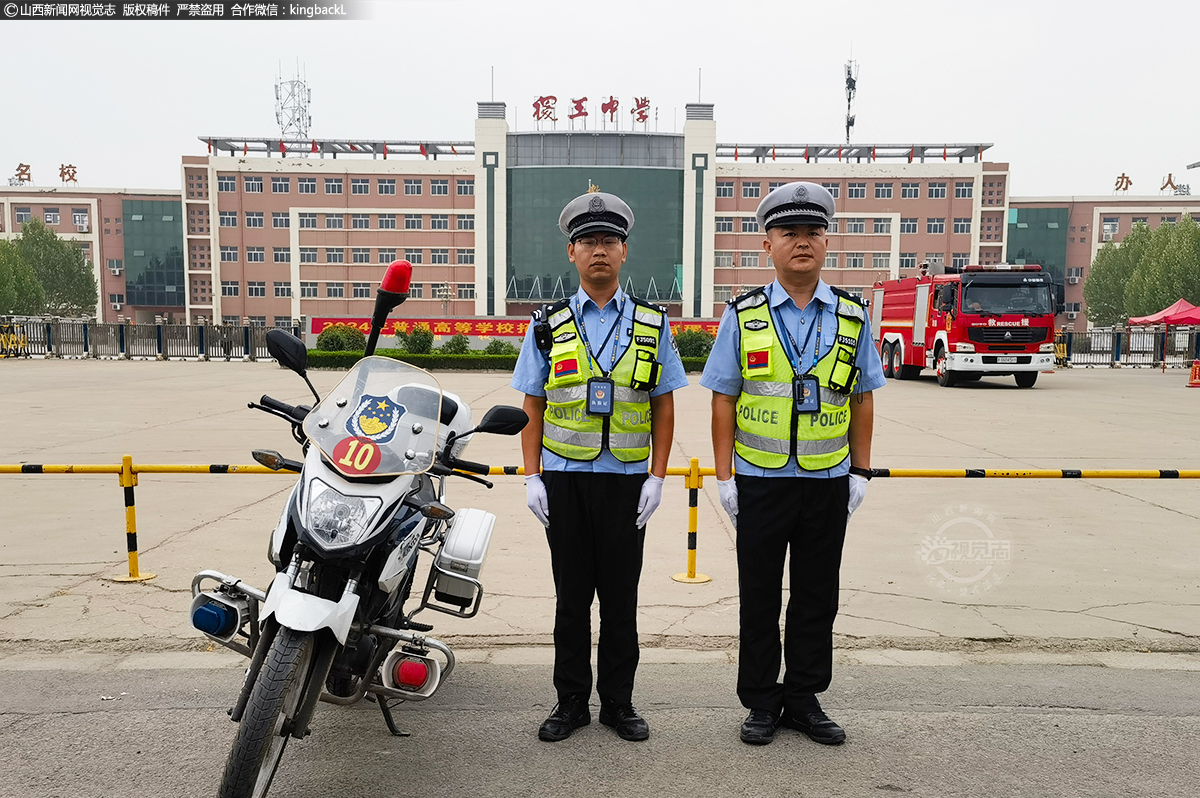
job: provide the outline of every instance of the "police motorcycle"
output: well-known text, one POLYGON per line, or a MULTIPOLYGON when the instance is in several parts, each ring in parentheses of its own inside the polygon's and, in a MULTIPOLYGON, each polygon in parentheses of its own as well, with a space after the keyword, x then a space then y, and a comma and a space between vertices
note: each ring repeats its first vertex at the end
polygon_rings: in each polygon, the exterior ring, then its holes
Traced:
POLYGON ((377 298, 366 355, 323 400, 307 378, 305 344, 282 329, 267 332, 267 347, 276 360, 302 377, 317 400, 316 407, 292 406, 267 396, 247 405, 287 420, 305 455, 300 463, 272 451, 254 451, 255 460, 269 468, 300 473, 271 537, 268 553, 278 572, 266 592, 219 571, 203 570, 193 578, 192 624, 210 639, 251 658, 242 689, 229 715, 239 725, 219 791, 221 798, 266 796, 289 740, 307 738, 318 701, 349 706, 365 699, 377 703, 389 730, 400 737, 391 712, 396 703, 430 699, 455 669, 455 655, 447 645, 427 634, 433 627, 414 618, 426 609, 468 619, 478 613, 483 592, 479 577, 497 517, 480 509, 452 510, 446 503, 446 479, 457 476, 486 485, 489 466, 460 459, 474 432, 517 435, 529 420, 521 409, 497 405, 474 427, 470 407, 421 369, 373 354, 387 314, 406 299, 412 266, 401 260, 390 265, 377 298), (416 583, 419 552, 432 554, 432 564, 415 608, 406 609, 416 583))

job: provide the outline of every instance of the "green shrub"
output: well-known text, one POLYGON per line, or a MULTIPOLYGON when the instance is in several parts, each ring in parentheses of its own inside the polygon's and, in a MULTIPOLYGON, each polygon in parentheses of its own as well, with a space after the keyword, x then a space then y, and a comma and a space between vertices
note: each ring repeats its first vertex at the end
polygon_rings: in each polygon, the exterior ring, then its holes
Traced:
POLYGON ((681 357, 681 360, 687 372, 702 372, 707 361, 707 357, 681 357))
POLYGON ((407 350, 408 344, 408 333, 400 330, 396 329, 394 333, 397 344, 397 349, 402 350, 407 350))
POLYGON ((323 330, 318 337, 317 344, 317 349, 321 351, 365 351, 366 339, 364 334, 356 328, 342 324, 336 324, 323 330))
POLYGON ((450 355, 461 355, 470 353, 471 350, 469 340, 465 335, 459 333, 449 338, 439 349, 439 353, 450 355))
POLYGON ((703 330, 691 330, 682 332, 675 336, 675 342, 681 357, 686 358, 706 358, 711 350, 716 337, 712 334, 703 330))
POLYGON ((486 355, 518 355, 519 351, 517 347, 505 340, 495 338, 491 340, 483 351, 486 355))
POLYGON ((425 328, 417 328, 407 335, 404 349, 409 353, 417 355, 426 355, 432 352, 434 336, 431 331, 425 328))

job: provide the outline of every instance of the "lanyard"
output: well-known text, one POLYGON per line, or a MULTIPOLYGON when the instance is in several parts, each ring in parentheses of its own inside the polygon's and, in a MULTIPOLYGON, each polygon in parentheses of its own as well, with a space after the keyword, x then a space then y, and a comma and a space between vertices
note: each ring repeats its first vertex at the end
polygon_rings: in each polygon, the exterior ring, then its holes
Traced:
MULTIPOLYGON (((776 323, 784 332, 798 362, 793 363, 789 360, 796 377, 800 376, 799 367, 802 363, 802 353, 806 350, 808 342, 814 331, 813 326, 809 328, 802 347, 797 345, 788 328, 782 322, 782 317, 776 319, 776 323)), ((807 373, 811 373, 817 362, 821 340, 821 330, 823 311, 823 304, 820 300, 816 300, 817 304, 815 329, 816 339, 813 358, 807 373)))
MULTIPOLYGON (((578 329, 587 353, 603 377, 607 378, 613 371, 617 357, 617 346, 615 340, 612 348, 611 362, 609 371, 605 372, 589 343, 583 318, 582 305, 578 303, 577 298, 573 298, 573 306, 576 316, 578 329)), ((626 299, 623 297, 620 305, 617 310, 617 316, 612 327, 600 346, 599 351, 603 352, 622 322, 626 299)))

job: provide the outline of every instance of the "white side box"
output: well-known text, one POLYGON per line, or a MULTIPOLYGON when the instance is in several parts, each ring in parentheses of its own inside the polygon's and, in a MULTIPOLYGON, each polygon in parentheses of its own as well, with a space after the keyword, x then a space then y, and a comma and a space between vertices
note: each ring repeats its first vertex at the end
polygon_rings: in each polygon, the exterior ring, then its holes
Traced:
MULTIPOLYGON (((495 515, 480 509, 468 508, 457 511, 436 559, 437 566, 450 574, 458 574, 478 580, 486 557, 496 519, 495 515)), ((475 586, 469 582, 439 573, 436 584, 436 598, 440 601, 464 607, 470 604, 475 594, 475 586)))

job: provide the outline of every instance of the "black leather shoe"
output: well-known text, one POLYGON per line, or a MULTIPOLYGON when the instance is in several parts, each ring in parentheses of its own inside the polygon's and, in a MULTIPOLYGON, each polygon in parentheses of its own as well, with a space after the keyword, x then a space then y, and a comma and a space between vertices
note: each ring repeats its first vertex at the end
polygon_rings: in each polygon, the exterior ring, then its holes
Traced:
POLYGON ((561 699, 553 711, 539 729, 538 736, 542 741, 553 742, 564 740, 569 737, 574 730, 590 724, 590 713, 586 697, 573 695, 561 699))
POLYGON ((824 711, 817 709, 792 715, 786 712, 780 720, 780 725, 802 732, 815 742, 826 745, 838 745, 844 743, 846 736, 844 730, 826 715, 824 711))
POLYGON ((639 741, 646 740, 650 734, 647 722, 640 716, 631 704, 623 705, 602 702, 599 717, 600 723, 613 728, 622 739, 629 741, 639 741))
POLYGON ((777 718, 774 714, 766 710, 752 709, 740 728, 740 738, 744 743, 752 745, 765 745, 772 742, 776 733, 777 718))

